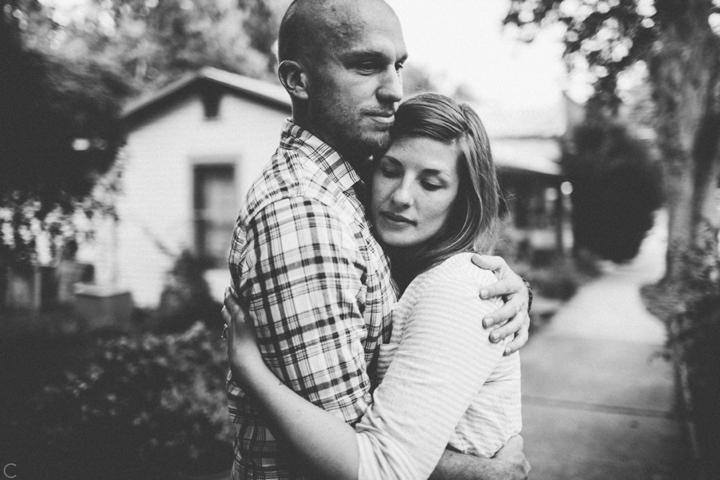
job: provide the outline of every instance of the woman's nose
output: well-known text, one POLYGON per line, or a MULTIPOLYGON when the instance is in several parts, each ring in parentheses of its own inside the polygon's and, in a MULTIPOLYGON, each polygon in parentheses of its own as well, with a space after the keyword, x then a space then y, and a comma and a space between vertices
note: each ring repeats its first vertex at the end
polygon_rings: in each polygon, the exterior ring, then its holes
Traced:
POLYGON ((398 206, 407 207, 412 204, 412 196, 408 186, 402 185, 395 189, 392 196, 392 201, 398 206))

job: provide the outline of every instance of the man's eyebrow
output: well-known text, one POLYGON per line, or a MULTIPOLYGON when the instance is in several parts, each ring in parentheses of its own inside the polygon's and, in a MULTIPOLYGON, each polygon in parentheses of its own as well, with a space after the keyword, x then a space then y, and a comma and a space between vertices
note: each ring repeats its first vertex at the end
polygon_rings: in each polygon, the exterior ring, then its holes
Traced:
MULTIPOLYGON (((375 50, 354 50, 356 51, 351 51, 344 54, 343 58, 348 61, 379 60, 390 61, 390 56, 382 52, 375 50)), ((399 63, 404 63, 407 58, 407 54, 398 60, 399 63)))

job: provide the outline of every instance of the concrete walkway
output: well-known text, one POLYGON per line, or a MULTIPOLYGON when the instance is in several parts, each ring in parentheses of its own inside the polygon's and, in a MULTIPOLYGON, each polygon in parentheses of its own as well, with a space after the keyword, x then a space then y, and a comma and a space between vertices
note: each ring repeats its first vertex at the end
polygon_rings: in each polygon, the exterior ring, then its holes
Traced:
POLYGON ((687 457, 683 427, 674 415, 675 399, 673 365, 659 356, 666 337, 664 325, 645 310, 639 295, 640 285, 657 281, 663 275, 666 240, 664 217, 660 216, 656 227, 647 238, 638 257, 629 265, 608 268, 604 276, 580 289, 576 296, 561 308, 546 327, 538 332, 521 352, 523 373, 523 409, 525 452, 532 467, 530 478, 534 480, 685 480, 682 467, 687 457))

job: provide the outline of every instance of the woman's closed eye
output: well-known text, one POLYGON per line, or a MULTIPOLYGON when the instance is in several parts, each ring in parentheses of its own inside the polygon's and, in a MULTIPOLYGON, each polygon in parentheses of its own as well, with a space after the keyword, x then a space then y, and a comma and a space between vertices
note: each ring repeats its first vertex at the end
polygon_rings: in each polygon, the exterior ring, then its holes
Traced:
POLYGON ((429 191, 433 191, 438 190, 444 187, 443 183, 437 180, 422 180, 420 184, 424 187, 423 188, 429 191))
POLYGON ((396 178, 402 174, 401 169, 394 166, 388 165, 382 165, 379 169, 380 173, 387 178, 396 178))

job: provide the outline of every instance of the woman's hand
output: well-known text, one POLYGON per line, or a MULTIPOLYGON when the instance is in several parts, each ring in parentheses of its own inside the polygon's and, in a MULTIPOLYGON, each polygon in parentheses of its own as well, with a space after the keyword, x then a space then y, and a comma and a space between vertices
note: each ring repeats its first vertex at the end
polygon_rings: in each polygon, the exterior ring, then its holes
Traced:
POLYGON ((245 319, 250 317, 241 307, 231 289, 227 287, 224 298, 224 305, 222 312, 226 325, 223 335, 227 342, 227 350, 230 366, 234 380, 242 386, 246 385, 253 373, 257 372, 257 368, 268 369, 263 361, 257 342, 253 325, 245 319))

